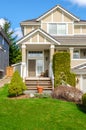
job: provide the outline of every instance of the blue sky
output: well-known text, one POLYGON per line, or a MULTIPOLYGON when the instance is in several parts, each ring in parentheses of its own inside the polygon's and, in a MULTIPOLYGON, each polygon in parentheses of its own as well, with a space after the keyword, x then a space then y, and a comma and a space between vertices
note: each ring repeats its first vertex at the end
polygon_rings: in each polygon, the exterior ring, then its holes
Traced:
POLYGON ((65 8, 66 9, 73 13, 73 14, 77 16, 81 19, 85 19, 86 21, 86 0, 1 0, 0 3, 0 18, 7 18, 10 22, 11 20, 12 25, 13 26, 11 27, 16 29, 20 27, 19 23, 22 21, 29 19, 36 18, 56 5, 59 4, 65 8))

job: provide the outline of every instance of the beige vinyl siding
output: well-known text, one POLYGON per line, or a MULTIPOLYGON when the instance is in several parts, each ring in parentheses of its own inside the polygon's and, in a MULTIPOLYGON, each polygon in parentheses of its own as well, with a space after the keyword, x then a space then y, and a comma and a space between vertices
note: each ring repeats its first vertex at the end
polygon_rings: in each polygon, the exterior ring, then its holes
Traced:
POLYGON ((32 38, 32 42, 37 42, 37 35, 34 35, 32 38))
POLYGON ((50 22, 51 20, 51 14, 52 16, 51 12, 50 14, 46 16, 46 17, 42 19, 42 22, 50 22))
POLYGON ((39 42, 44 42, 44 37, 39 34, 39 42))
POLYGON ((68 34, 73 34, 73 25, 72 24, 68 24, 68 34))
POLYGON ((33 26, 35 25, 27 25, 29 26, 25 26, 24 29, 24 35, 26 35, 31 32, 31 31, 36 29, 40 27, 37 25, 33 26))
MULTIPOLYGON (((43 42, 45 42, 45 36, 44 38, 41 34, 37 33, 30 38, 28 39, 29 43, 31 38, 31 42, 40 42, 38 43, 43 42)), ((50 41, 46 39, 46 42, 50 42, 50 41)))
POLYGON ((64 15, 64 22, 73 22, 73 21, 70 17, 65 14, 64 15))
POLYGON ((74 26, 74 33, 76 34, 80 34, 80 26, 74 26))
POLYGON ((73 28, 72 23, 69 22, 73 22, 72 18, 71 18, 64 13, 63 13, 59 10, 57 9, 51 13, 44 18, 42 20, 41 27, 44 31, 48 32, 49 31, 48 28, 48 23, 63 23, 61 22, 66 23, 68 23, 67 30, 68 28, 68 34, 73 34, 73 30, 72 26, 73 28))
POLYGON ((62 14, 59 10, 55 10, 52 14, 53 14, 53 21, 56 22, 61 22, 62 20, 62 14))
POLYGON ((26 26, 26 35, 30 32, 32 31, 32 26, 26 26))
POLYGON ((42 23, 42 27, 41 28, 45 31, 47 32, 47 24, 46 23, 42 23))
POLYGON ((82 26, 82 33, 85 34, 86 34, 86 26, 82 26))

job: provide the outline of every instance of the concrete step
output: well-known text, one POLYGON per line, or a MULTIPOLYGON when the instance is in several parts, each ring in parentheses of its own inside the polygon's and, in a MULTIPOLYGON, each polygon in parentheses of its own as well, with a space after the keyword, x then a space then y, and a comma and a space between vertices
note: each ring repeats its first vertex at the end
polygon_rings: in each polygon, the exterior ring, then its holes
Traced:
MULTIPOLYGON (((37 90, 37 88, 35 87, 29 87, 31 88, 27 87, 27 90, 37 90)), ((52 88, 43 88, 43 90, 52 90, 52 88)))
POLYGON ((37 90, 37 86, 42 86, 43 88, 43 90, 52 90, 52 84, 50 78, 39 78, 41 79, 37 78, 27 78, 25 81, 25 83, 27 87, 28 90, 37 90))

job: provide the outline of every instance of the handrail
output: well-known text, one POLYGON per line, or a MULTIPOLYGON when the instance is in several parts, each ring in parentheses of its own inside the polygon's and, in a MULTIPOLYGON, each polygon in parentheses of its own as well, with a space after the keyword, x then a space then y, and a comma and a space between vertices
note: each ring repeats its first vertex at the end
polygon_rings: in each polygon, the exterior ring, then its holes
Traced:
POLYGON ((52 86, 53 91, 54 89, 54 76, 52 67, 52 63, 50 63, 49 66, 49 77, 51 78, 52 86))

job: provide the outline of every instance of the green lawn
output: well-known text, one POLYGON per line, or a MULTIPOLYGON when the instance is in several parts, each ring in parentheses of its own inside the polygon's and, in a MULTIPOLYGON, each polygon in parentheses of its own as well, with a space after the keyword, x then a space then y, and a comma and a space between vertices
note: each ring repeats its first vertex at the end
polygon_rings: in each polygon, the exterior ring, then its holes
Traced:
POLYGON ((79 109, 74 103, 64 102, 65 101, 56 100, 48 98, 44 99, 40 98, 41 99, 21 99, 17 100, 9 99, 7 97, 7 87, 0 89, 0 130, 86 130, 86 114, 79 109))

